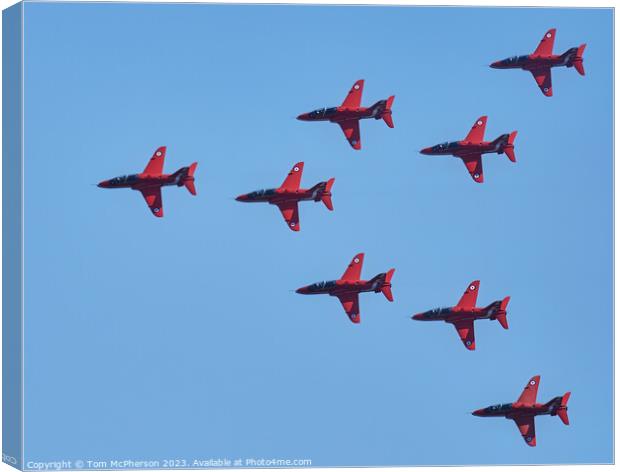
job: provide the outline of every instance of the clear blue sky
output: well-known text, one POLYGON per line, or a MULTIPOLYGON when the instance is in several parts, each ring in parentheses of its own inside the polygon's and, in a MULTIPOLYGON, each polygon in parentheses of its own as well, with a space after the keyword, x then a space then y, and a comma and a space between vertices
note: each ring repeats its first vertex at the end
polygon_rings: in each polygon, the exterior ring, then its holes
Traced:
POLYGON ((612 460, 612 10, 74 4, 28 3, 25 9, 26 411, 26 460, 74 459, 255 457, 310 458, 315 466, 607 462, 612 460), (137 191, 100 189, 90 184, 118 175, 142 170, 155 148, 168 145, 166 172, 198 160, 196 198, 181 188, 164 188, 165 219, 153 218, 137 191), (335 298, 295 295, 295 287, 341 275, 354 253, 365 251, 365 278, 394 267, 394 304, 377 294, 361 294, 362 325, 351 324, 335 298), (481 279, 480 305, 511 294, 508 331, 488 320, 476 323, 477 351, 468 353, 450 325, 413 322, 410 315, 435 306, 454 305, 469 281, 481 279), (279 184, 297 161, 305 161, 304 187, 335 176, 333 214, 314 202, 300 205, 302 232, 289 232, 275 207, 237 203, 235 195, 279 184), (538 447, 526 447, 512 421, 471 417, 472 409, 516 399, 528 378, 541 373, 540 401, 571 391, 569 428, 551 416, 537 419, 538 447), (353 152, 335 124, 296 122, 299 113, 340 103, 355 80, 365 78, 364 105, 395 94, 393 131, 374 119, 361 122, 363 150, 353 152), (487 139, 517 129, 516 165, 496 154, 484 158, 485 184, 475 185, 458 159, 419 155, 421 147, 464 137, 477 117, 488 114, 487 139), (528 72, 489 69, 491 61, 533 51, 547 28, 557 27, 556 53, 586 42, 585 78, 566 68, 553 70, 554 98, 544 98, 528 72))

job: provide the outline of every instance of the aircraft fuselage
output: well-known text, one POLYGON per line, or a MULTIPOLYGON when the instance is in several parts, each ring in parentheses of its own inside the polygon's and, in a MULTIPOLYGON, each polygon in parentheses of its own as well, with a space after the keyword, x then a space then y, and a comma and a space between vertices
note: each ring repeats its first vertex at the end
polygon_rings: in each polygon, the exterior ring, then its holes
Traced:
POLYGON ((487 307, 481 308, 476 308, 464 310, 457 306, 448 308, 437 308, 414 315, 412 318, 421 321, 444 321, 450 323, 463 320, 493 319, 499 310, 498 308, 502 301, 496 301, 487 307))
POLYGON ((494 153, 501 154, 504 148, 508 142, 509 134, 505 134, 492 141, 484 141, 480 143, 474 143, 466 141, 457 141, 442 143, 422 149, 420 152, 426 155, 451 155, 459 157, 465 156, 469 154, 476 155, 481 154, 494 153))
POLYGON ((530 71, 535 70, 554 67, 563 67, 561 66, 571 67, 573 59, 577 52, 578 48, 573 48, 561 55, 555 55, 555 54, 546 56, 534 55, 528 55, 516 56, 508 58, 492 63, 490 67, 497 69, 521 69, 530 71))
POLYGON ((303 121, 327 121, 336 123, 354 120, 374 118, 378 119, 382 118, 382 108, 376 104, 371 107, 360 107, 356 108, 342 107, 323 108, 299 115, 296 119, 303 121))
POLYGON ((237 201, 248 202, 267 202, 271 204, 279 204, 288 201, 320 201, 323 196, 331 196, 331 192, 327 192, 324 188, 322 188, 316 186, 311 189, 285 190, 281 188, 260 190, 241 195, 236 198, 237 201))
POLYGON ((499 404, 476 410, 472 413, 474 416, 485 417, 504 417, 508 419, 523 417, 545 415, 551 415, 555 416, 557 413, 557 408, 561 405, 562 397, 558 396, 544 404, 540 403, 536 403, 532 405, 520 404, 516 402, 514 403, 499 404))
POLYGON ((124 175, 100 182, 97 187, 106 188, 129 188, 137 190, 150 187, 175 186, 182 186, 184 182, 188 178, 187 173, 190 167, 185 167, 172 174, 164 174, 158 175, 140 174, 124 175))
POLYGON ((369 280, 350 281, 346 280, 336 280, 319 282, 296 289, 296 293, 309 295, 316 294, 327 294, 335 296, 345 293, 380 292, 382 288, 385 279, 386 273, 382 273, 369 280))

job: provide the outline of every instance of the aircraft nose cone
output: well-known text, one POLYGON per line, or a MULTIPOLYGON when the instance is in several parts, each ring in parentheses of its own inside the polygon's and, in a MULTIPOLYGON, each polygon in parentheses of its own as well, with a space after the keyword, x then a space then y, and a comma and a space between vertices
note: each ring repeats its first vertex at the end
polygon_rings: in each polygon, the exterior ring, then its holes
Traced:
POLYGON ((306 121, 308 120, 308 114, 306 113, 304 113, 297 116, 297 120, 306 121))
POLYGON ((473 410, 472 415, 477 416, 481 416, 483 411, 483 409, 479 409, 474 411, 473 410))
POLYGON ((97 184, 98 187, 103 188, 107 187, 107 181, 102 181, 97 184))
POLYGON ((497 61, 490 64, 491 69, 492 68, 499 68, 501 63, 501 61, 497 61))
POLYGON ((243 202, 247 200, 247 196, 244 194, 245 195, 240 195, 235 198, 236 202, 237 201, 243 202))
POLYGON ((307 294, 308 292, 308 291, 307 287, 301 287, 296 290, 296 293, 301 294, 307 294))
POLYGON ((412 316, 412 319, 415 320, 422 320, 423 318, 423 314, 421 313, 417 314, 416 314, 412 316))
POLYGON ((429 155, 431 152, 431 147, 427 147, 420 150, 421 155, 422 154, 429 155))

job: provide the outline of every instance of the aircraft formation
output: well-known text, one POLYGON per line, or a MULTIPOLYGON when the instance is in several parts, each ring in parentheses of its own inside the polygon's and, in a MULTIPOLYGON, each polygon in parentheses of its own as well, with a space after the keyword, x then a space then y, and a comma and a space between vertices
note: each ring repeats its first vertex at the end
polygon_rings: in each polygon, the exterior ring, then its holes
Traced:
MULTIPOLYGON (((359 294, 365 292, 381 293, 391 302, 395 301, 391 290, 394 267, 367 280, 360 278, 365 254, 360 252, 354 256, 340 279, 317 282, 297 289, 296 293, 306 295, 326 294, 337 298, 352 323, 359 324, 361 320, 359 294)), ((253 191, 236 197, 236 201, 250 203, 262 202, 277 206, 290 230, 300 232, 299 201, 321 202, 333 212, 332 191, 334 177, 319 183, 308 189, 300 188, 305 162, 297 162, 279 187, 253 191)), ((171 174, 163 174, 166 146, 156 150, 142 173, 116 177, 96 184, 102 188, 128 188, 140 191, 153 215, 159 218, 163 217, 162 186, 185 187, 192 195, 196 195, 195 180, 196 162, 171 174)), ((465 348, 470 351, 475 351, 474 321, 479 320, 496 320, 504 329, 508 330, 507 311, 509 296, 483 307, 476 307, 480 281, 476 280, 470 283, 456 305, 451 307, 433 309, 413 315, 412 319, 418 321, 442 321, 453 325, 465 348)), ((361 150, 360 119, 383 120, 389 128, 395 128, 391 110, 396 96, 392 95, 368 107, 361 106, 364 80, 357 80, 340 106, 320 109, 298 115, 297 119, 303 121, 328 121, 339 125, 353 150, 361 150)), ((511 162, 516 163, 514 144, 518 131, 503 134, 492 141, 484 141, 487 116, 480 116, 463 140, 447 142, 424 148, 419 153, 426 155, 450 155, 461 159, 475 183, 484 183, 482 155, 492 153, 505 154, 511 162)), ((535 417, 542 415, 558 416, 568 426, 567 405, 570 391, 543 404, 536 402, 540 375, 531 378, 516 402, 495 405, 475 410, 472 414, 479 417, 503 417, 514 421, 527 445, 536 447, 535 417)), ((563 66, 569 68, 574 67, 580 75, 585 75, 583 56, 586 44, 571 48, 561 55, 553 55, 556 30, 552 28, 546 32, 535 51, 530 55, 516 56, 494 62, 489 66, 495 69, 521 69, 531 72, 542 93, 547 97, 552 97, 551 68, 563 66)))

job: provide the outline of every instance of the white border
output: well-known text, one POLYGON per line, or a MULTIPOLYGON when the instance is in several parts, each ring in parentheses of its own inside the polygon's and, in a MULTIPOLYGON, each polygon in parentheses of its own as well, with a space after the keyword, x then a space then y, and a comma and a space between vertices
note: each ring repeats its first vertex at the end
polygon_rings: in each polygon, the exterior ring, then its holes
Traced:
MULTIPOLYGON (((295 0, 247 0, 240 2, 225 0, 201 2, 193 2, 169 0, 135 0, 131 2, 109 1, 94 1, 82 0, 74 3, 213 3, 226 4, 230 3, 257 4, 294 4, 339 5, 412 6, 428 6, 443 7, 460 6, 483 7, 529 7, 580 8, 615 8, 619 2, 613 1, 590 0, 586 3, 572 0, 547 0, 542 3, 523 4, 522 2, 502 0, 478 0, 474 3, 463 0, 453 0, 439 4, 434 0, 397 1, 375 0, 315 0, 311 2, 295 0)), ((24 113, 24 6, 22 3, 22 28, 21 32, 22 74, 21 101, 22 120, 21 124, 22 182, 21 222, 22 238, 21 263, 22 267, 22 318, 21 322, 22 336, 21 381, 22 403, 21 419, 22 423, 22 465, 25 461, 24 411, 25 405, 23 400, 24 384, 24 310, 25 306, 24 263, 24 182, 24 154, 25 150, 24 127, 25 120, 24 113)), ((579 472, 587 470, 608 471, 616 469, 613 465, 555 465, 546 467, 553 470, 569 469, 579 472)), ((617 196, 613 186, 614 248, 613 254, 614 272, 614 314, 616 306, 615 294, 618 288, 618 282, 615 276, 616 258, 615 246, 617 242, 616 221, 617 196)), ((615 34, 615 12, 614 14, 614 90, 613 95, 614 117, 614 128, 613 145, 615 158, 616 144, 615 136, 619 129, 615 119, 616 101, 615 88, 617 84, 615 69, 618 46, 615 34)), ((618 398, 615 373, 616 361, 615 341, 614 343, 613 353, 614 357, 613 367, 614 371, 614 461, 618 442, 615 432, 616 422, 615 403, 618 398)), ((501 471, 514 470, 514 466, 465 466, 463 470, 484 470, 501 471)), ((454 467, 437 466, 439 467, 414 467, 415 471, 425 472, 450 470, 454 467)), ((378 471, 404 472, 413 468, 397 467, 372 467, 378 471)), ((13 0, 0 0, 0 8, 5 9, 19 2, 13 0)), ((0 472, 7 472, 15 470, 2 462, 0 472)), ((614 158, 613 169, 614 184, 619 177, 614 158)), ((315 472, 328 472, 334 469, 312 468, 315 472)), ((351 467, 347 470, 361 471, 366 468, 351 467)), ((2 223, 1 216, 2 210, 0 205, 0 234, 2 223)), ((614 317, 613 327, 615 340, 616 326, 614 317)), ((28 0, 30 4, 40 0, 28 0)), ((2 171, 0 166, 0 189, 2 171)), ((2 25, 0 21, 0 42, 2 25)), ((0 129, 3 120, 0 116, 0 129)), ((0 263, 3 258, 0 253, 0 263)), ((3 278, 0 273, 0 283, 3 278)), ((0 441, 2 433, 0 428, 0 441)), ((0 192, 0 204, 2 197, 0 192)))

